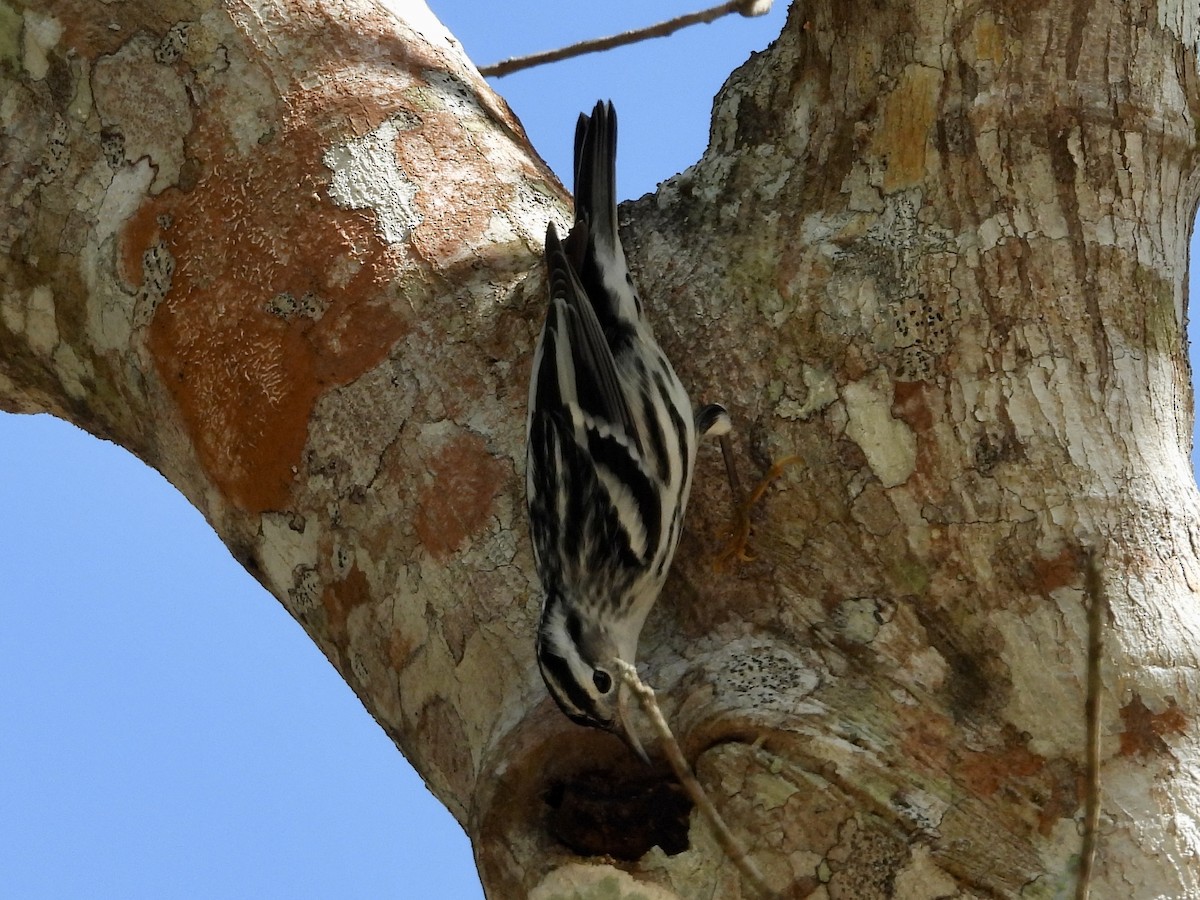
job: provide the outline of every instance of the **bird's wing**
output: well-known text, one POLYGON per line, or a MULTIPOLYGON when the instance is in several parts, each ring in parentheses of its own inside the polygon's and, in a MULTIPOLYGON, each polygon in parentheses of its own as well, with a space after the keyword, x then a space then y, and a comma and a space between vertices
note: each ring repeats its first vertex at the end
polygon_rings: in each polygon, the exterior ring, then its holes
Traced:
POLYGON ((588 298, 551 223, 547 231, 546 252, 550 285, 550 308, 542 338, 531 401, 531 431, 544 437, 531 445, 531 466, 539 470, 530 486, 566 530, 589 526, 605 531, 606 535, 585 536, 615 547, 623 545, 641 560, 657 543, 661 526, 661 506, 656 477, 646 464, 640 434, 623 389, 611 351, 588 298), (603 487, 609 509, 602 517, 590 513, 578 519, 572 510, 579 499, 553 500, 544 493, 594 493, 597 487, 603 487), (623 541, 612 529, 624 532, 623 541))
MULTIPOLYGON (((593 305, 568 259, 552 222, 547 230, 546 256, 549 273, 550 308, 544 341, 552 340, 553 344, 544 347, 539 378, 538 406, 548 409, 575 405, 590 422, 590 426, 622 439, 640 455, 641 447, 637 428, 621 385, 612 352, 597 318, 593 305)), ((574 230, 587 228, 586 223, 577 223, 574 230)))

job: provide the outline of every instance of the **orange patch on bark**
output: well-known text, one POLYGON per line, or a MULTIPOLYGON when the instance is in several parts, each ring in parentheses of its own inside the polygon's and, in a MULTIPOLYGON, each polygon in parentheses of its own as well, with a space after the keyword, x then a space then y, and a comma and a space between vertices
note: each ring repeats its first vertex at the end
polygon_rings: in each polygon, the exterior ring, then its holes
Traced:
POLYGON ((1076 551, 1070 547, 1066 547, 1056 556, 1050 559, 1035 556, 1032 560, 1034 580, 1034 590, 1046 595, 1061 587, 1076 583, 1081 577, 1082 563, 1076 551))
MULTIPOLYGON (((432 295, 436 277, 453 280, 455 266, 476 266, 493 240, 483 238, 495 214, 511 205, 512 178, 497 178, 498 161, 462 123, 459 111, 422 103, 410 73, 443 67, 437 50, 392 49, 392 22, 386 15, 357 17, 352 27, 339 18, 321 19, 319 47, 312 39, 315 7, 292 19, 270 23, 278 44, 291 52, 285 61, 258 47, 248 51, 283 89, 272 114, 264 106, 259 143, 243 157, 216 107, 198 104, 186 143, 186 183, 148 201, 121 234, 120 262, 133 289, 141 287, 143 253, 159 242, 176 263, 169 288, 150 318, 147 342, 159 375, 173 398, 205 472, 230 502, 251 514, 287 506, 308 434, 308 423, 319 396, 375 367, 411 326, 411 306, 386 289, 395 284, 432 295), (328 196, 330 173, 321 156, 332 142, 367 133, 391 117, 401 124, 395 147, 397 165, 418 188, 411 204, 420 220, 402 248, 384 243, 374 211, 335 208, 328 196)), ((520 145, 525 138, 512 113, 483 93, 477 101, 520 145)), ((517 152, 514 164, 550 184, 556 183, 547 171, 517 152)))
MULTIPOLYGON (((143 252, 160 239, 177 262, 171 284, 149 324, 148 345, 163 382, 173 396, 207 474, 233 503, 251 513, 285 506, 306 439, 309 419, 320 393, 348 382, 380 362, 409 325, 401 306, 379 303, 380 284, 395 275, 395 262, 374 229, 369 213, 334 208, 314 173, 323 173, 318 139, 311 133, 290 133, 260 148, 252 159, 225 158, 214 164, 199 163, 205 174, 190 192, 171 188, 139 210, 122 235, 121 261, 129 283, 140 287, 143 252), (308 173, 308 183, 296 184, 297 173, 308 173), (289 301, 309 309, 287 311, 289 301)), ((192 147, 201 160, 219 157, 217 148, 192 147)))
POLYGON ((428 468, 433 479, 421 491, 418 497, 414 526, 419 539, 435 558, 442 560, 454 553, 466 539, 480 530, 492 514, 494 501, 504 481, 504 466, 489 454, 482 438, 468 433, 459 433, 445 443, 428 468))
POLYGON ((322 600, 328 619, 328 629, 335 638, 345 634, 347 620, 353 609, 369 600, 371 594, 370 587, 365 574, 358 567, 353 567, 342 581, 334 582, 327 586, 322 600))
POLYGON ((1029 778, 1039 773, 1045 765, 1045 760, 1042 756, 1032 753, 1025 746, 1015 745, 998 753, 980 752, 966 752, 959 766, 959 771, 966 782, 981 796, 990 796, 1007 783, 1015 779, 1029 778))
POLYGON ((1168 734, 1181 734, 1186 731, 1188 720, 1172 698, 1166 710, 1156 714, 1148 709, 1138 694, 1134 694, 1132 701, 1121 709, 1120 713, 1124 727, 1120 741, 1120 752, 1122 756, 1160 754, 1171 751, 1162 736, 1168 734))
POLYGON ((895 382, 892 407, 893 414, 909 425, 918 435, 927 431, 932 427, 933 417, 926 401, 924 384, 916 382, 895 382))

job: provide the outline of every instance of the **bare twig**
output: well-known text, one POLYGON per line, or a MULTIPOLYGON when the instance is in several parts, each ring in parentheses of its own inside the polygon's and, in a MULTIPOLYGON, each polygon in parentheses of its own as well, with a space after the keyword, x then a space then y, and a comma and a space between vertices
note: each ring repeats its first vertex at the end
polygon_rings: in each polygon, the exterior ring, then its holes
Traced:
POLYGON ((1103 621, 1107 603, 1094 549, 1087 551, 1085 573, 1085 591, 1088 596, 1088 628, 1086 706, 1086 788, 1085 811, 1076 895, 1076 900, 1088 900, 1093 872, 1099 822, 1101 793, 1100 770, 1100 707, 1102 686, 1100 668, 1103 645, 1103 621))
POLYGON ((618 659, 617 664, 625 685, 635 694, 642 709, 655 728, 672 769, 689 796, 713 828, 721 848, 748 881, 764 896, 775 896, 757 867, 749 857, 745 848, 729 828, 692 772, 680 748, 658 706, 653 689, 641 681, 634 666, 618 659))
POLYGON ((499 77, 516 71, 589 53, 601 51, 651 38, 666 36, 680 29, 691 25, 710 22, 725 15, 736 12, 746 16, 757 16, 770 12, 771 0, 731 0, 718 6, 674 18, 645 28, 632 30, 606 37, 584 41, 566 47, 519 57, 514 57, 480 69, 480 73, 486 77, 499 77))

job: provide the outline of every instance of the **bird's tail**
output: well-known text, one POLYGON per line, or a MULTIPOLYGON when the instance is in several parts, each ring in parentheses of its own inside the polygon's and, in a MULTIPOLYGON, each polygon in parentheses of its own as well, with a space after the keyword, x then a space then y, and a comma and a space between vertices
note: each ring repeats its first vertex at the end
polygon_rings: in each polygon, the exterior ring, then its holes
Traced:
POLYGON ((577 221, 587 221, 590 235, 602 257, 613 258, 619 245, 616 214, 616 179, 617 121, 612 102, 598 101, 591 116, 580 114, 577 122, 574 153, 574 192, 577 221))

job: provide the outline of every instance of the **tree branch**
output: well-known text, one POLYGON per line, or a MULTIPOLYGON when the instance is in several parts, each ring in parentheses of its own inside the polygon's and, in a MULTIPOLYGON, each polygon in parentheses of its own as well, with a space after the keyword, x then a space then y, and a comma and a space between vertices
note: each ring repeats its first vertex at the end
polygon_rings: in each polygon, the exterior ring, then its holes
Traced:
POLYGON ((512 58, 480 68, 480 73, 486 77, 500 77, 521 70, 634 43, 653 38, 664 37, 691 25, 709 23, 721 17, 735 12, 748 17, 764 15, 770 11, 772 0, 732 0, 718 6, 687 14, 640 29, 636 29, 605 37, 583 41, 563 48, 512 58))

